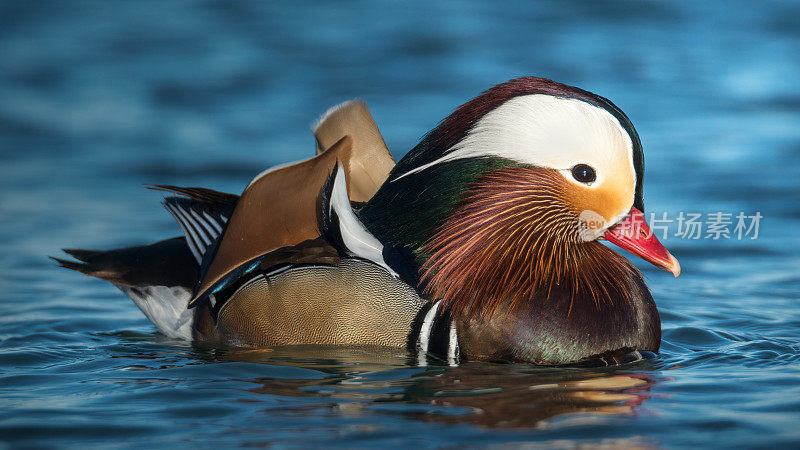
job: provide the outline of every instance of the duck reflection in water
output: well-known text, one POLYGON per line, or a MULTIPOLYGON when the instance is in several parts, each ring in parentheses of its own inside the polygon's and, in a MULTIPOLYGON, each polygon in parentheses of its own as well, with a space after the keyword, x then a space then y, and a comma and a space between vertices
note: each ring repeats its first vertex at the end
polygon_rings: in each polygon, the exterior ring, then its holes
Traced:
MULTIPOLYGON (((215 360, 256 362, 302 368, 318 372, 321 378, 294 378, 260 377, 244 381, 255 384, 250 392, 285 397, 319 398, 324 404, 309 404, 304 409, 330 408, 333 414, 356 416, 363 414, 397 414, 417 420, 451 423, 467 423, 489 428, 538 428, 547 426, 554 421, 573 423, 596 422, 599 416, 627 416, 637 414, 645 400, 650 397, 650 389, 659 380, 651 373, 643 374, 641 369, 651 369, 652 363, 646 359, 620 366, 598 367, 538 367, 522 364, 500 364, 477 362, 451 367, 444 364, 416 367, 405 353, 391 349, 327 348, 294 348, 216 351, 215 360)), ((296 407, 291 407, 293 413, 298 412, 296 407)))

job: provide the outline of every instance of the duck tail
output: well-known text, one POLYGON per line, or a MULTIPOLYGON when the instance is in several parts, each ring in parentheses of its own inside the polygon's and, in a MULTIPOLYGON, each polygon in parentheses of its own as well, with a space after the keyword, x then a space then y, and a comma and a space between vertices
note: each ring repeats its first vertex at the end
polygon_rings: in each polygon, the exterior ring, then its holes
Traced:
POLYGON ((171 337, 191 339, 195 312, 187 308, 193 290, 199 281, 203 263, 209 261, 240 196, 197 187, 180 187, 168 185, 154 185, 148 189, 179 195, 164 198, 163 204, 180 226, 186 236, 168 239, 148 245, 103 251, 82 249, 64 249, 74 260, 51 257, 59 266, 108 281, 128 295, 145 315, 161 332, 171 337))
POLYGON ((149 245, 102 251, 82 249, 64 249, 74 260, 51 257, 59 266, 108 281, 128 295, 145 315, 160 331, 169 337, 191 339, 192 331, 193 312, 186 308, 191 294, 191 290, 198 281, 199 268, 190 251, 184 238, 179 237, 165 240, 149 245))

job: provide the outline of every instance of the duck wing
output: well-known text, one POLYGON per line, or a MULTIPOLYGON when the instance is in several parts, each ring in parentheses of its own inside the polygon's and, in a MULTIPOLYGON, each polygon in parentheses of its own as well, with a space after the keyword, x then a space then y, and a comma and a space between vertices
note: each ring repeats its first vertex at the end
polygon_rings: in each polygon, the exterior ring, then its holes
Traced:
POLYGON ((178 194, 182 197, 173 196, 165 198, 162 204, 178 223, 184 234, 188 246, 198 263, 202 264, 204 256, 209 248, 215 245, 235 207, 239 199, 239 196, 197 187, 190 188, 167 185, 154 185, 147 188, 158 191, 178 194))
POLYGON ((289 247, 321 236, 318 197, 335 167, 340 163, 346 176, 347 192, 350 201, 361 202, 369 200, 388 176, 394 162, 365 104, 358 100, 338 106, 328 111, 314 128, 318 144, 318 154, 307 160, 265 171, 254 179, 242 193, 219 239, 217 247, 207 252, 210 258, 207 269, 202 271, 199 283, 192 297, 190 307, 207 298, 216 289, 237 278, 235 271, 261 256, 282 247, 289 247))
POLYGON ((329 149, 344 136, 350 136, 352 140, 352 148, 349 161, 348 176, 352 178, 348 191, 353 202, 365 202, 369 200, 385 181, 395 164, 394 160, 373 118, 365 101, 361 99, 355 99, 335 106, 329 109, 312 127, 317 143, 316 154, 318 155, 329 149))

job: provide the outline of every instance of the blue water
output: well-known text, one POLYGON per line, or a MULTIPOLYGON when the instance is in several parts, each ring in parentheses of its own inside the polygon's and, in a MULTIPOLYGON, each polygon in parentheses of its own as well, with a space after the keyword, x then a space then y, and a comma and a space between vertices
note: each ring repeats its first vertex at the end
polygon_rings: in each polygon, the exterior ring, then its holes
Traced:
POLYGON ((407 2, 391 7, 365 2, 291 2, 281 6, 263 2, 8 2, 0 3, 0 441, 12 447, 260 446, 422 447, 499 445, 677 447, 774 447, 800 444, 800 97, 800 3, 788 1, 554 2, 407 2), (646 161, 645 197, 648 210, 674 218, 681 212, 762 215, 758 238, 680 239, 673 223, 664 242, 683 264, 683 275, 677 280, 640 262, 660 308, 664 331, 661 358, 604 369, 560 369, 479 363, 456 367, 417 367, 403 352, 356 349, 291 348, 252 350, 194 345, 160 336, 129 300, 108 284, 57 268, 46 258, 64 247, 108 248, 144 243, 177 234, 178 228, 158 204, 161 196, 143 189, 142 183, 194 184, 238 193, 263 167, 308 156, 315 146, 307 125, 331 104, 358 96, 366 98, 391 150, 399 157, 454 107, 491 85, 519 75, 541 75, 588 89, 613 99, 632 119, 644 141, 646 161))

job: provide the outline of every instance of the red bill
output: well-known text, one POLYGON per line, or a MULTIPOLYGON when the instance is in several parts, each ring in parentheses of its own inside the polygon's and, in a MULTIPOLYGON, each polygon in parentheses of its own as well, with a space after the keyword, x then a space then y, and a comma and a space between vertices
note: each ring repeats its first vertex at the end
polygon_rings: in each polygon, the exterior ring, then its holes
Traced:
POLYGON ((607 230, 604 235, 607 240, 653 264, 662 269, 673 273, 676 278, 680 275, 681 269, 677 260, 657 239, 645 220, 644 213, 633 207, 630 214, 621 222, 607 230))

